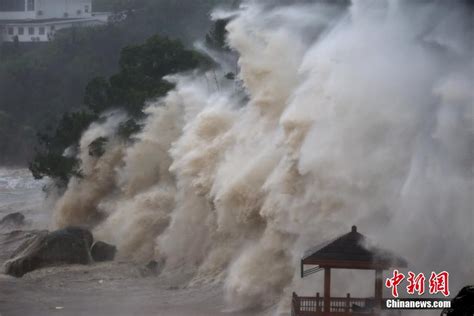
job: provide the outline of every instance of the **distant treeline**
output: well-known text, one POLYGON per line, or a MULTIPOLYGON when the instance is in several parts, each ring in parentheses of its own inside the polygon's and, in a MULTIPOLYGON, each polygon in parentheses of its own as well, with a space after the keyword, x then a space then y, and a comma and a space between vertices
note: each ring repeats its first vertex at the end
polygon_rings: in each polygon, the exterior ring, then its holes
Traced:
POLYGON ((36 135, 40 132, 48 131, 53 132, 64 113, 80 111, 85 108, 84 97, 87 84, 96 77, 106 78, 120 70, 118 66, 121 48, 142 43, 154 34, 180 39, 188 49, 195 40, 203 38, 210 26, 209 13, 216 4, 228 4, 236 1, 211 0, 94 0, 95 11, 105 11, 114 12, 116 23, 90 28, 72 28, 58 32, 55 40, 49 43, 29 45, 20 43, 19 45, 5 43, 0 46, 0 165, 9 164, 24 165, 33 157, 34 149, 38 144, 36 135))

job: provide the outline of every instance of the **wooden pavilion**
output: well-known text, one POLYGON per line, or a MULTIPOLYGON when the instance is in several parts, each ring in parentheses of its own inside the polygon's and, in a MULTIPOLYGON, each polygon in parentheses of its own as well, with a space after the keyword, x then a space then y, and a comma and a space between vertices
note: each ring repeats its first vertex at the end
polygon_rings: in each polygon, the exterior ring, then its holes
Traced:
POLYGON ((406 260, 386 250, 371 247, 367 249, 367 238, 357 231, 357 227, 353 226, 351 232, 341 236, 334 240, 308 251, 301 260, 301 278, 320 271, 324 270, 324 294, 322 298, 318 292, 315 297, 299 296, 293 292, 292 305, 292 316, 328 316, 332 315, 345 316, 379 316, 382 304, 383 282, 383 271, 392 268, 403 268, 408 266, 406 260), (353 298, 348 293, 346 297, 331 297, 331 269, 354 269, 375 270, 375 285, 374 297, 368 298, 353 298))

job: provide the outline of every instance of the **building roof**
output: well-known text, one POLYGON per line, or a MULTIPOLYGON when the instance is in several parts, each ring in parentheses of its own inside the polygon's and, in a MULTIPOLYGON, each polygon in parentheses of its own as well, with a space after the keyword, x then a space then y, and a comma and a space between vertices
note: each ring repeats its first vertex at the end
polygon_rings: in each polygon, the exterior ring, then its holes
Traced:
POLYGON ((343 235, 332 241, 323 244, 306 252, 305 256, 301 260, 302 269, 304 264, 311 265, 317 265, 320 267, 327 267, 349 269, 388 269, 392 267, 407 267, 407 261, 401 257, 394 254, 387 250, 368 246, 368 239, 357 231, 357 227, 353 226, 351 232, 343 235))
POLYGON ((0 24, 6 25, 31 24, 52 24, 59 23, 57 24, 66 23, 76 22, 89 21, 98 21, 97 17, 91 16, 93 17, 79 18, 59 18, 37 19, 16 19, 4 20, 0 19, 0 24))

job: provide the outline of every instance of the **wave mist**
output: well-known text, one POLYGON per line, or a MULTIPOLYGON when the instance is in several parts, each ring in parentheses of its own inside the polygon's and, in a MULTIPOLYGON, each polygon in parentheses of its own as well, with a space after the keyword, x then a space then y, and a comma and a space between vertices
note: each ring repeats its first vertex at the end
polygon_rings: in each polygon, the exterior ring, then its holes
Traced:
MULTIPOLYGON (((224 79, 215 84, 211 74, 185 74, 172 77, 177 87, 167 97, 150 103, 143 129, 129 145, 115 137, 118 122, 126 118, 118 113, 109 114, 105 123, 95 124, 82 136, 80 157, 85 178, 71 180, 66 192, 56 204, 57 226, 97 224, 93 231, 99 238, 116 244, 122 257, 137 260, 166 260, 165 273, 185 273, 190 286, 206 282, 222 282, 230 305, 235 308, 280 305, 284 310, 289 291, 303 287, 298 275, 298 262, 303 250, 344 232, 355 223, 363 233, 409 259, 413 271, 449 270, 452 274, 451 282, 453 290, 473 278, 473 174, 474 170, 473 81, 474 69, 472 7, 460 1, 362 1, 354 1, 348 8, 322 3, 282 5, 248 2, 235 12, 224 13, 234 17, 227 27, 229 45, 238 55, 238 83, 224 79), (100 136, 109 138, 105 154, 99 158, 88 156, 87 145, 100 136)), ((223 63, 219 77, 228 71, 223 63)), ((342 286, 350 287, 349 281, 341 281, 342 286)))

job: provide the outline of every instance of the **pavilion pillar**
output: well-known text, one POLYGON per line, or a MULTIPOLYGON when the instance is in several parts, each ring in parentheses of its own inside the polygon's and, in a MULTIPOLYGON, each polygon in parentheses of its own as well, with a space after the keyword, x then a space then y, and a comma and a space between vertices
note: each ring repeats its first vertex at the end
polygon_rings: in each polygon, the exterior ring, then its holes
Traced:
POLYGON ((323 310, 325 314, 329 314, 330 310, 330 300, 331 296, 330 292, 331 280, 331 270, 329 267, 325 267, 324 270, 324 308, 323 310))
POLYGON ((374 294, 375 300, 375 306, 374 306, 376 310, 380 310, 381 308, 383 293, 383 270, 381 269, 376 269, 375 272, 375 296, 374 294))

